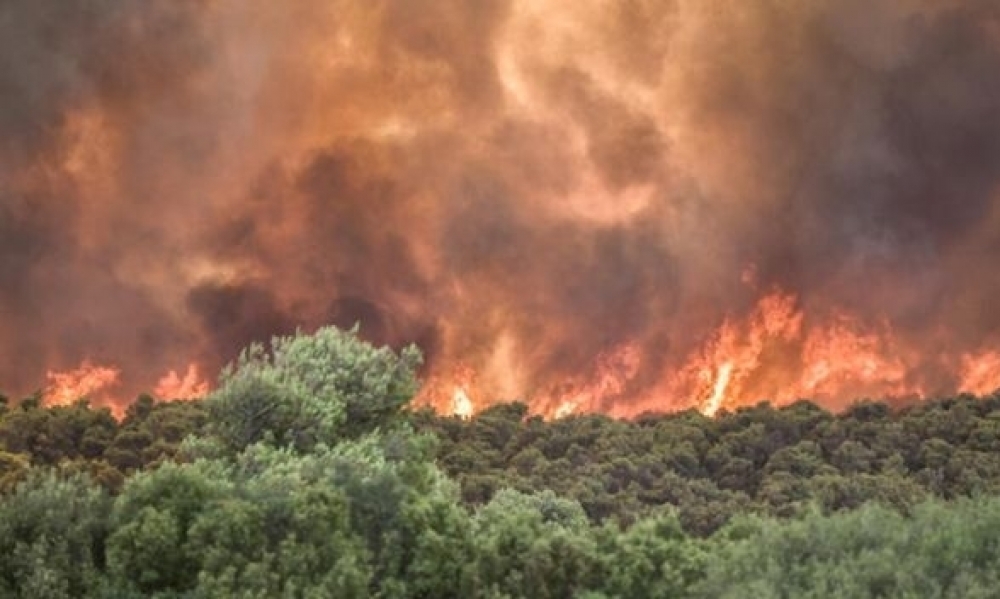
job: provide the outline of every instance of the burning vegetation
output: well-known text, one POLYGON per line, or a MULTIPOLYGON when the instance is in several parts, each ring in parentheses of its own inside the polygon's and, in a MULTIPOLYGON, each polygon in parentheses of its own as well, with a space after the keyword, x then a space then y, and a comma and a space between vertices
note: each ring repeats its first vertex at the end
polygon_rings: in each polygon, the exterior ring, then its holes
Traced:
POLYGON ((985 394, 1000 386, 1000 280, 993 274, 1000 255, 1000 5, 991 0, 912 0, 731 3, 718 0, 596 2, 572 7, 549 1, 296 2, 294 7, 262 0, 133 1, 81 3, 16 0, 0 9, 0 379, 21 394, 45 384, 45 398, 58 405, 83 395, 120 407, 143 389, 171 399, 204 395, 211 376, 249 342, 333 322, 393 348, 416 342, 426 356, 420 401, 445 412, 469 415, 499 401, 519 399, 547 417, 594 411, 623 416, 695 407, 708 414, 765 399, 784 404, 806 396, 836 410, 857 397, 916 399, 963 391, 985 394))

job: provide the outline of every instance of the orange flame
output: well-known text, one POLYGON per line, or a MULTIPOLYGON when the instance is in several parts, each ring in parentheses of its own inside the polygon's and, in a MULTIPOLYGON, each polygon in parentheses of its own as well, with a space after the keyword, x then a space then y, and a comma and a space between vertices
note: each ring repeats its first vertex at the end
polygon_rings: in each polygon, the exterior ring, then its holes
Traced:
POLYGON ((981 395, 991 393, 1000 389, 1000 352, 994 351, 989 351, 978 355, 966 354, 962 358, 960 391, 981 395))
POLYGON ((114 367, 98 366, 92 364, 88 361, 84 361, 78 368, 63 372, 48 371, 46 375, 48 382, 44 395, 44 402, 49 405, 68 405, 80 399, 91 399, 95 398, 104 401, 109 401, 108 393, 109 389, 119 383, 120 370, 114 367))
POLYGON ((208 394, 210 387, 208 383, 201 378, 197 364, 191 363, 182 378, 177 372, 172 370, 166 375, 160 379, 154 391, 155 396, 162 399, 190 399, 203 397, 208 394))
POLYGON ((695 400, 704 413, 711 415, 735 397, 740 396, 750 382, 749 377, 758 371, 767 350, 793 340, 802 334, 802 314, 796 310, 794 295, 773 294, 762 298, 747 323, 735 323, 727 319, 702 349, 691 356, 677 373, 670 378, 663 393, 672 398, 689 398, 695 400))
MULTIPOLYGON (((745 322, 726 320, 701 350, 693 354, 660 392, 661 397, 673 400, 691 398, 704 414, 713 415, 720 410, 762 400, 783 404, 803 398, 819 400, 829 405, 861 397, 890 398, 925 397, 926 389, 915 373, 919 358, 905 352, 886 322, 871 328, 845 313, 833 312, 815 324, 805 326, 805 316, 794 295, 774 292, 761 299, 745 322)), ((983 394, 1000 388, 1000 353, 988 352, 978 356, 966 355, 962 358, 961 380, 957 390, 983 394)))
POLYGON ((477 408, 472 397, 480 397, 478 386, 478 378, 474 370, 463 364, 458 364, 446 375, 434 375, 428 378, 423 384, 417 398, 417 403, 432 406, 439 412, 463 418, 470 418, 477 408))
POLYGON ((671 397, 693 397, 702 413, 713 415, 722 408, 766 399, 781 404, 804 398, 834 401, 848 396, 861 397, 867 394, 891 397, 922 395, 921 386, 907 381, 908 368, 888 326, 876 332, 866 332, 860 322, 843 313, 834 313, 821 323, 808 327, 804 325, 805 317, 794 295, 774 292, 761 299, 745 323, 724 322, 714 339, 691 358, 666 389, 671 397))
MULTIPOLYGON (((709 416, 721 410, 766 400, 780 405, 804 398, 820 401, 832 407, 857 398, 925 398, 928 387, 919 372, 928 357, 907 352, 887 322, 865 323, 839 310, 807 315, 794 294, 776 291, 764 295, 744 319, 728 318, 675 368, 664 373, 659 382, 641 390, 632 389, 644 360, 640 343, 625 343, 595 358, 590 375, 575 377, 562 384, 537 391, 528 398, 533 411, 553 419, 579 412, 606 411, 618 416, 632 416, 646 410, 676 409, 692 405, 709 416)), ((417 401, 431 404, 441 411, 466 417, 497 399, 483 393, 489 389, 468 366, 461 366, 448 376, 433 376, 417 401)), ((946 355, 932 358, 956 377, 954 390, 984 394, 1000 389, 1000 350, 963 355, 957 367, 946 355)))
POLYGON ((627 391, 629 383, 638 373, 641 362, 641 350, 634 344, 625 344, 612 351, 599 355, 595 362, 592 375, 573 380, 542 398, 538 405, 547 406, 541 410, 547 417, 561 418, 580 411, 594 411, 600 409, 602 402, 611 401, 622 396, 627 391))
POLYGON ((472 401, 464 387, 460 386, 456 386, 453 392, 452 398, 451 413, 454 415, 464 419, 470 418, 474 412, 474 407, 472 401))
MULTIPOLYGON (((837 315, 831 324, 811 331, 805 343, 803 357, 804 369, 796 393, 803 397, 827 398, 842 395, 848 389, 855 394, 879 394, 891 396, 922 395, 922 389, 916 385, 908 385, 906 381, 908 369, 891 333, 887 330, 879 334, 860 332, 858 323, 845 315, 837 315)), ((781 399, 794 399, 786 396, 781 399)))

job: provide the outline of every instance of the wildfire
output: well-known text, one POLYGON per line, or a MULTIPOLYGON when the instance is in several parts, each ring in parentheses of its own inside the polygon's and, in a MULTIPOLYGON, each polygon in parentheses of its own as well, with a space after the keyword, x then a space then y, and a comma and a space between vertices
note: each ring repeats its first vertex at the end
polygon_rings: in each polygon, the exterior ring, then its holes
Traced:
MULTIPOLYGON (((46 373, 47 384, 43 394, 44 402, 48 405, 69 405, 81 399, 93 400, 98 404, 105 405, 111 408, 113 413, 119 416, 123 413, 126 404, 118 394, 121 383, 121 369, 115 366, 95 364, 85 359, 78 367, 65 371, 50 371, 46 373)), ((201 378, 200 370, 197 364, 191 363, 182 375, 173 370, 161 377, 153 393, 160 399, 192 399, 206 396, 210 389, 209 384, 201 378)))
POLYGON ((0 26, 25 30, 4 43, 18 68, 5 70, 0 157, 0 386, 17 395, 30 392, 50 367, 46 399, 57 404, 85 396, 116 409, 146 390, 168 399, 205 395, 211 375, 249 343, 299 329, 360 324, 364 339, 395 348, 415 342, 426 350, 426 377, 417 402, 465 417, 500 401, 521 400, 545 418, 595 411, 617 416, 694 408, 709 414, 764 400, 782 403, 805 397, 837 410, 856 398, 991 392, 1000 382, 1000 322, 991 312, 1000 284, 992 274, 1000 252, 1000 74, 995 3, 934 0, 881 2, 871 17, 855 2, 437 2, 418 12, 408 2, 249 2, 89 2, 85 19, 56 11, 4 10, 0 26), (97 351, 94 363, 60 362, 97 351))
POLYGON ((417 399, 418 403, 432 406, 440 412, 464 418, 470 418, 476 410, 476 406, 473 401, 473 396, 479 397, 478 378, 475 371, 471 368, 463 364, 458 364, 447 376, 439 375, 434 375, 424 382, 417 399))
MULTIPOLYGON (((848 314, 833 311, 807 327, 805 316, 794 295, 775 291, 762 298, 747 319, 739 323, 727 319, 700 351, 694 353, 660 393, 664 399, 691 398, 704 414, 713 415, 723 408, 764 400, 782 404, 804 398, 820 400, 829 405, 862 397, 923 397, 928 393, 919 371, 921 358, 905 351, 886 322, 870 328, 848 314)), ((962 357, 961 379, 956 390, 984 394, 1000 388, 1000 352, 987 352, 981 355, 966 355, 962 357)), ((940 356, 944 370, 949 371, 946 356, 940 356)))
POLYGON ((706 415, 714 415, 721 406, 726 397, 726 392, 729 387, 731 381, 733 366, 733 362, 726 362, 719 367, 714 383, 711 396, 704 403, 702 410, 706 415))
MULTIPOLYGON (((805 398, 834 403, 860 397, 917 397, 925 395, 924 386, 914 374, 916 364, 900 345, 889 326, 883 322, 872 329, 845 313, 833 311, 809 326, 805 325, 805 315, 793 295, 776 292, 762 298, 746 322, 736 323, 727 320, 706 347, 691 358, 667 388, 672 397, 694 397, 701 412, 712 416, 720 409, 766 399, 781 404, 805 398)), ((968 379, 1000 382, 1000 364, 999 360, 994 363, 981 363, 968 379)), ((982 391, 989 388, 989 383, 976 383, 972 388, 982 391)))
MULTIPOLYGON (((1000 388, 1000 351, 990 350, 963 353, 957 360, 946 354, 929 357, 907 351, 887 322, 865 323, 841 311, 831 310, 818 314, 807 313, 795 295, 778 290, 764 295, 743 318, 729 316, 673 368, 667 368, 652 383, 640 374, 646 364, 641 343, 626 342, 598 355, 584 373, 532 390, 519 387, 520 375, 512 374, 523 367, 513 346, 503 343, 490 359, 482 372, 464 363, 436 372, 425 381, 416 402, 465 419, 496 401, 516 399, 526 400, 534 412, 553 419, 581 412, 605 412, 627 417, 647 410, 658 411, 695 407, 710 417, 725 409, 765 400, 781 405, 806 397, 834 407, 856 398, 918 398, 945 388, 928 384, 920 369, 936 363, 941 372, 952 373, 950 392, 990 393, 1000 388), (517 395, 503 395, 516 387, 517 395)), ((66 405, 84 397, 120 410, 122 405, 111 392, 120 382, 120 369, 84 361, 78 368, 63 372, 49 371, 44 400, 51 405, 66 405)), ((172 370, 160 379, 153 392, 161 399, 191 399, 205 396, 211 388, 193 362, 182 373, 172 370)))
POLYGON ((987 394, 1000 389, 1000 352, 994 351, 989 351, 978 355, 966 354, 962 358, 960 391, 977 394, 987 394))
POLYGON ((191 362, 183 376, 172 370, 166 375, 160 379, 154 391, 155 396, 164 399, 190 399, 203 397, 209 393, 209 384, 201 378, 198 366, 191 362))
MULTIPOLYGON (((662 393, 672 398, 689 398, 695 400, 702 411, 710 415, 742 394, 751 383, 750 376, 759 372, 768 352, 792 341, 802 334, 802 313, 796 310, 794 296, 777 293, 763 297, 747 322, 741 323, 726 319, 700 351, 695 352, 675 375, 670 377, 662 393)), ((772 372, 772 376, 780 373, 772 372)))
MULTIPOLYGON (((619 416, 631 416, 645 410, 663 410, 694 406, 708 416, 718 411, 764 400, 783 405, 802 398, 817 400, 835 407, 860 397, 897 398, 923 397, 940 387, 930 387, 920 369, 935 365, 943 372, 957 372, 953 390, 984 394, 1000 388, 1000 352, 992 351, 963 355, 957 369, 947 355, 929 357, 907 351, 887 322, 866 323, 839 310, 807 315, 796 295, 778 290, 764 295, 747 315, 741 318, 728 317, 679 363, 679 367, 664 369, 659 382, 645 387, 636 384, 644 360, 641 345, 628 342, 598 356, 587 374, 526 396, 534 412, 553 419, 579 412, 608 411, 619 416)), ((462 365, 452 376, 435 376, 418 399, 445 412, 467 417, 494 400, 471 368, 462 365)))
POLYGON ((474 406, 465 389, 460 386, 456 386, 453 392, 452 399, 451 413, 456 416, 463 418, 467 418, 471 417, 474 411, 474 406))
POLYGON ((49 405, 68 405, 80 399, 89 399, 98 396, 104 400, 110 388, 114 387, 119 381, 120 372, 119 368, 94 365, 88 361, 84 361, 78 368, 63 372, 48 371, 46 376, 48 384, 44 393, 44 400, 49 405))
POLYGON ((596 359, 591 375, 574 380, 540 399, 539 405, 548 407, 542 410, 547 417, 561 418, 580 411, 593 411, 601 409, 603 402, 612 401, 626 393, 629 383, 637 375, 641 362, 641 353, 638 347, 632 344, 625 344, 611 351, 601 355, 596 359))
MULTIPOLYGON (((861 332, 856 322, 844 315, 836 315, 831 324, 812 330, 806 340, 803 355, 804 370, 796 393, 804 397, 836 397, 848 390, 857 395, 868 393, 892 396, 923 395, 923 389, 917 385, 908 385, 906 380, 909 369, 904 361, 902 352, 887 328, 879 334, 861 332)), ((786 396, 781 399, 792 399, 786 396)))

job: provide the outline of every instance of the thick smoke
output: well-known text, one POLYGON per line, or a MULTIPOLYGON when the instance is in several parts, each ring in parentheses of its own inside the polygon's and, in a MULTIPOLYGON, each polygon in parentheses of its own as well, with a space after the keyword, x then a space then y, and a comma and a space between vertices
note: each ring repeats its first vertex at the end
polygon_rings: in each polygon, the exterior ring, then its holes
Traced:
MULTIPOLYGON (((928 392, 947 392, 956 381, 944 358, 989 348, 1000 332, 1000 280, 992 274, 1000 254, 1000 6, 993 0, 833 0, 816 2, 695 0, 578 3, 431 0, 364 2, 233 0, 7 0, 0 16, 0 382, 18 393, 41 385, 47 370, 71 368, 85 360, 121 366, 125 395, 149 388, 160 374, 195 361, 211 372, 251 341, 330 322, 352 326, 377 343, 422 345, 432 379, 460 366, 474 369, 490 400, 547 394, 582 378, 623 347, 640 348, 627 385, 590 407, 601 409, 645 394, 686 359, 725 318, 746 315, 769 289, 795 293, 807 324, 843 311, 872 327, 891 327, 902 346, 927 350, 909 363, 928 392)), ((660 397, 652 407, 686 406, 692 398, 660 397)))

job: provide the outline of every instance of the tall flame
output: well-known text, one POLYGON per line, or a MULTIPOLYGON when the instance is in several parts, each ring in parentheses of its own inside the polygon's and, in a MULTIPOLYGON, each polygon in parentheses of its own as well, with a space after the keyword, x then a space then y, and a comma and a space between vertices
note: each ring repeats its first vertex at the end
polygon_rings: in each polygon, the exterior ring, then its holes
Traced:
MULTIPOLYGON (((733 407, 762 400, 787 403, 800 399, 814 399, 834 406, 861 397, 890 398, 924 397, 928 391, 918 365, 928 361, 925 356, 906 351, 898 341, 890 326, 884 322, 871 329, 845 313, 836 311, 808 325, 794 295, 776 292, 762 298, 746 322, 738 323, 727 320, 699 352, 692 356, 661 392, 665 399, 690 398, 705 414, 712 415, 724 407, 733 407)), ((984 394, 1000 389, 1000 353, 989 351, 979 355, 963 355, 960 378, 953 390, 984 394)), ((943 369, 949 369, 948 354, 937 357, 943 369)))
POLYGON ((977 354, 966 354, 961 357, 961 381, 959 387, 960 391, 981 395, 994 392, 1000 389, 1000 352, 994 351, 987 351, 977 354))

